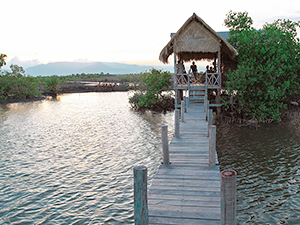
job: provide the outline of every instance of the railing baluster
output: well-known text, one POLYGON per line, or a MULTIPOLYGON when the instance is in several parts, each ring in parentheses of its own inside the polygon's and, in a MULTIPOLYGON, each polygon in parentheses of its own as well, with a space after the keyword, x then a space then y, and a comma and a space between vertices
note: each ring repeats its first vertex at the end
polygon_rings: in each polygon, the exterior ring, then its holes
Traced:
POLYGON ((221 86, 221 73, 206 73, 208 72, 205 73, 206 77, 207 86, 209 86, 211 88, 220 88, 221 86))

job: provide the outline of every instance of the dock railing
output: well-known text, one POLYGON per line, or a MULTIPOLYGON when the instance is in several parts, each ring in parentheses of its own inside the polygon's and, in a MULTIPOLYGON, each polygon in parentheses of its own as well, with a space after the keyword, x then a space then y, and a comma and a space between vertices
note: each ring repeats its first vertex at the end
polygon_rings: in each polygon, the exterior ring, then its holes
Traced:
POLYGON ((221 73, 211 73, 205 72, 205 83, 206 87, 210 89, 221 88, 222 81, 221 77, 221 73))
POLYGON ((203 82, 202 79, 203 81, 202 77, 205 76, 205 85, 206 85, 208 89, 212 89, 221 88, 222 81, 221 76, 222 78, 221 73, 212 73, 206 72, 203 74, 198 74, 198 78, 192 73, 188 73, 174 74, 174 86, 175 88, 179 86, 187 85, 188 88, 190 88, 191 84, 194 83, 203 82))
MULTIPOLYGON (((220 175, 221 187, 221 224, 236 224, 236 185, 237 173, 233 170, 223 170, 220 175)), ((147 185, 147 167, 143 166, 135 166, 134 169, 134 218, 135 224, 149 224, 148 206, 147 185)), ((209 166, 212 167, 218 164, 216 149, 216 126, 212 124, 212 118, 213 116, 212 109, 209 109, 209 104, 207 107, 208 114, 209 148, 209 166)), ((168 131, 168 125, 161 126, 163 160, 162 164, 167 165, 171 165, 169 154, 168 131)), ((175 138, 180 138, 179 123, 179 118, 180 110, 176 108, 175 115, 175 132, 174 134, 175 138)))
POLYGON ((188 74, 184 73, 180 74, 174 74, 174 88, 178 87, 180 85, 188 85, 189 79, 189 78, 188 74))

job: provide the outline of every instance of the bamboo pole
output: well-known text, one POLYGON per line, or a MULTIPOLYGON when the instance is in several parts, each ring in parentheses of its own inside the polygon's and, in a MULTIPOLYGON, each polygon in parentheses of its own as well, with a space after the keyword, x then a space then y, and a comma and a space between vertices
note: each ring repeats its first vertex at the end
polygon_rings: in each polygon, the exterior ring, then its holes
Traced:
POLYGON ((175 137, 178 138, 179 138, 179 128, 180 130, 179 123, 179 112, 180 114, 179 109, 175 109, 175 137))
POLYGON ((181 122, 184 122, 184 117, 185 105, 185 101, 183 101, 185 100, 181 101, 181 122))
POLYGON ((215 166, 216 164, 216 126, 214 125, 210 125, 209 130, 209 166, 215 166))
POLYGON ((138 224, 143 225, 147 225, 149 224, 148 211, 147 190, 147 167, 145 166, 138 166, 134 167, 134 220, 136 225, 138 224))
POLYGON ((221 172, 221 224, 224 225, 235 225, 236 223, 236 183, 237 173, 233 170, 225 170, 221 172))
POLYGON ((170 164, 169 157, 169 153, 168 136, 168 127, 167 125, 163 125, 162 127, 161 125, 161 135, 162 139, 163 153, 163 164, 166 165, 170 164))

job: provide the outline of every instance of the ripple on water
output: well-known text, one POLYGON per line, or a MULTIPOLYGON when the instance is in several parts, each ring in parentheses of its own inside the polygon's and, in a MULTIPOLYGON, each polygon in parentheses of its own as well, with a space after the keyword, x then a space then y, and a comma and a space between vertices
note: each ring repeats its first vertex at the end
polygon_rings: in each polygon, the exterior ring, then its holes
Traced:
POLYGON ((161 160, 160 126, 168 123, 170 135, 173 128, 173 114, 139 113, 129 110, 127 93, 84 93, 82 94, 69 94, 61 96, 59 101, 46 101, 35 103, 10 104, 0 110, 0 131, 1 153, 0 166, 1 170, 0 181, 0 223, 27 224, 125 224, 133 223, 133 166, 142 164, 148 167, 149 184, 161 160))
POLYGON ((262 125, 257 131, 249 127, 219 126, 217 136, 217 148, 221 169, 232 169, 236 170, 238 174, 237 183, 237 219, 239 224, 300 224, 299 207, 300 209, 299 192, 299 188, 300 178, 298 173, 300 157, 299 150, 300 143, 299 139, 300 135, 299 128, 295 129, 292 125, 297 126, 294 122, 289 123, 277 124, 270 124, 262 125))

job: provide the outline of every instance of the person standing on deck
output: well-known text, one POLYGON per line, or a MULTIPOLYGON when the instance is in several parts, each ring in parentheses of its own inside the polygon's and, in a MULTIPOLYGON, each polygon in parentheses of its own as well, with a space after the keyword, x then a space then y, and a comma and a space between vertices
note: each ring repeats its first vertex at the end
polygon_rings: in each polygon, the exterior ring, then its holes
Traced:
POLYGON ((182 62, 181 63, 179 59, 178 62, 176 66, 177 70, 176 71, 178 75, 181 74, 185 73, 184 72, 184 66, 182 62))
POLYGON ((194 77, 194 80, 197 80, 197 66, 193 60, 191 67, 190 65, 190 67, 189 74, 191 70, 194 77))
POLYGON ((190 65, 190 70, 191 70, 194 76, 196 76, 197 72, 197 66, 193 60, 191 67, 190 65))
POLYGON ((184 65, 182 61, 178 60, 178 62, 176 66, 177 70, 176 69, 177 75, 183 75, 184 79, 183 81, 182 79, 182 83, 187 83, 187 76, 184 65))

